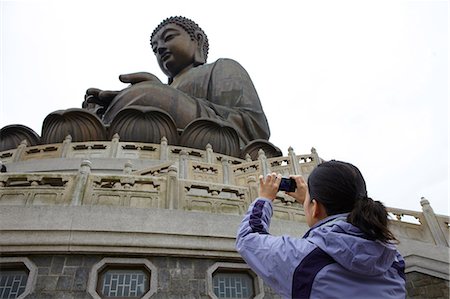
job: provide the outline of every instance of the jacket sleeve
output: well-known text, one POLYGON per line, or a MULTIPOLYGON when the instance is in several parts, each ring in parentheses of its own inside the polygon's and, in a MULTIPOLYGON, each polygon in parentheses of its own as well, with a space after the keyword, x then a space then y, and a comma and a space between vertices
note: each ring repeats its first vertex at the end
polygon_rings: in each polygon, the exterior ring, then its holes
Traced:
POLYGON ((250 267, 264 282, 281 295, 287 297, 291 297, 292 293, 292 287, 293 275, 296 268, 301 261, 315 246, 305 239, 295 238, 284 236, 273 236, 269 234, 269 228, 273 210, 271 201, 263 198, 257 198, 250 206, 244 218, 241 223, 237 233, 236 248, 244 260, 250 267))

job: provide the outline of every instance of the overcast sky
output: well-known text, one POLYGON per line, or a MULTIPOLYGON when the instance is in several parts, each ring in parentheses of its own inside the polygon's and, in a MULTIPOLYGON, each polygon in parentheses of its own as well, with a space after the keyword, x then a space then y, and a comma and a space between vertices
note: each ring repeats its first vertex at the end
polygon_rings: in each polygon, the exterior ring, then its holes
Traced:
POLYGON ((86 88, 118 90, 126 86, 117 79, 119 74, 141 71, 148 71, 167 81, 157 64, 149 43, 149 37, 154 28, 166 17, 180 15, 190 18, 199 24, 208 36, 210 44, 208 63, 222 57, 235 59, 248 71, 255 85, 270 125, 272 142, 286 154, 291 145, 297 154, 307 154, 314 146, 322 158, 348 161, 359 167, 366 179, 370 196, 390 207, 421 211, 420 198, 427 197, 436 213, 449 215, 448 185, 448 1, 235 1, 132 1, 52 1, 30 0, 26 1, 1 1, 0 128, 10 124, 24 124, 40 134, 43 120, 52 111, 81 106, 86 88))

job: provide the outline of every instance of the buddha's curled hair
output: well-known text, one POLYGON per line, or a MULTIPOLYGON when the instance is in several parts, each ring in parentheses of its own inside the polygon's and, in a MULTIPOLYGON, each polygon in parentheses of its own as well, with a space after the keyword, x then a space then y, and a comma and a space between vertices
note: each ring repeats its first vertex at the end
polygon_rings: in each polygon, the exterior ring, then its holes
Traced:
POLYGON ((209 44, 207 36, 204 31, 200 28, 198 24, 191 20, 185 17, 179 16, 174 16, 167 18, 160 23, 154 30, 151 35, 151 42, 156 33, 163 27, 168 24, 175 24, 183 28, 190 36, 192 40, 196 40, 195 31, 199 31, 203 34, 204 38, 203 45, 203 53, 205 57, 205 62, 207 59, 209 48, 209 44))

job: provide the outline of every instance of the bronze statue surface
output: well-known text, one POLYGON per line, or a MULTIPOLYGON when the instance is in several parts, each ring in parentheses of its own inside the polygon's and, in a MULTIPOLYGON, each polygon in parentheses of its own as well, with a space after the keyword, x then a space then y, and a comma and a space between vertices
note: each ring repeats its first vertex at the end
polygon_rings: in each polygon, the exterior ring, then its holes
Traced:
POLYGON ((129 141, 159 143, 162 137, 166 137, 169 143, 203 149, 210 143, 215 151, 234 156, 243 156, 247 153, 256 156, 255 150, 260 147, 269 150, 268 155, 281 155, 280 151, 268 141, 270 134, 268 123, 256 90, 246 70, 237 62, 231 59, 222 58, 212 63, 206 64, 209 47, 208 38, 202 29, 192 20, 182 17, 170 17, 161 22, 151 34, 151 46, 161 69, 168 76, 168 84, 163 84, 154 74, 143 72, 122 75, 118 78, 129 86, 119 91, 106 91, 95 88, 88 88, 82 110, 77 108, 56 111, 47 116, 43 124, 41 142, 50 143, 62 142, 65 136, 71 135, 74 141, 85 141, 111 139, 117 133, 122 141, 129 141))

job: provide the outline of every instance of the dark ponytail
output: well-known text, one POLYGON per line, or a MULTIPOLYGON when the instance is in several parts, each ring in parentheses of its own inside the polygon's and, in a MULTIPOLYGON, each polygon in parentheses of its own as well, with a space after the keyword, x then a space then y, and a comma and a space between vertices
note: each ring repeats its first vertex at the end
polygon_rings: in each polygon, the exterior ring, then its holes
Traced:
POLYGON ((398 241, 388 228, 388 214, 384 205, 379 201, 375 201, 368 197, 362 198, 356 201, 354 206, 347 218, 347 221, 360 229, 369 239, 378 240, 387 243, 387 242, 398 243, 398 241))
POLYGON ((360 229, 365 234, 367 238, 384 242, 399 242, 388 228, 388 214, 386 209, 381 202, 373 200, 367 196, 366 183, 359 169, 352 164, 340 161, 332 160, 323 163, 313 170, 308 179, 308 187, 311 200, 316 200, 324 205, 328 216, 344 213, 349 213, 347 221, 360 229))

